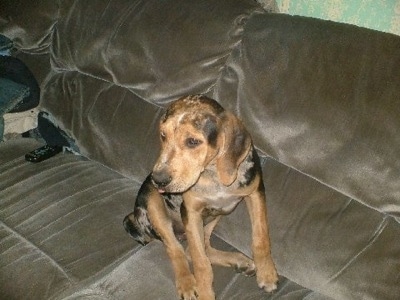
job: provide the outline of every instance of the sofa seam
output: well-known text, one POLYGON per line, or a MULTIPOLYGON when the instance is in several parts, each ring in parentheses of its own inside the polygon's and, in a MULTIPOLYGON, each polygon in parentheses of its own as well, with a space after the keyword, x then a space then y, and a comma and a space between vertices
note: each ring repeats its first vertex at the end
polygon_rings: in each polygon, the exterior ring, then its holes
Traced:
POLYGON ((243 43, 243 39, 247 24, 251 18, 252 18, 256 15, 263 14, 267 13, 260 7, 255 7, 252 11, 248 13, 248 15, 243 18, 245 21, 242 25, 240 33, 238 35, 238 42, 234 43, 230 50, 227 54, 222 57, 227 59, 225 59, 225 61, 220 68, 220 69, 216 78, 212 84, 202 93, 206 94, 211 93, 214 95, 216 85, 217 87, 223 75, 223 74, 227 67, 227 65, 233 57, 233 53, 239 49, 243 43))
POLYGON ((42 249, 38 247, 38 246, 14 229, 7 225, 7 224, 0 220, 0 225, 2 225, 9 233, 17 235, 16 236, 16 237, 25 242, 36 249, 37 250, 43 255, 47 258, 48 258, 52 265, 54 265, 57 269, 61 271, 62 273, 66 278, 71 285, 75 282, 73 279, 63 267, 57 263, 55 259, 53 258, 42 249))
POLYGON ((322 180, 317 177, 298 168, 289 164, 284 163, 273 156, 268 154, 256 146, 254 146, 260 156, 266 159, 270 159, 307 177, 317 182, 323 186, 340 194, 354 201, 363 206, 376 212, 385 217, 389 217, 395 220, 400 223, 400 218, 394 214, 383 211, 378 209, 378 208, 368 204, 357 196, 340 189, 322 180))

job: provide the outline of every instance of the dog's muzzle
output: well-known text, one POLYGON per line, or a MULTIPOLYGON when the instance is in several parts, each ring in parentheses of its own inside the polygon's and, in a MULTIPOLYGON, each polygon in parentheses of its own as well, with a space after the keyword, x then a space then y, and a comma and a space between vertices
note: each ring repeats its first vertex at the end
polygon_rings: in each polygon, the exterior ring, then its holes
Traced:
POLYGON ((161 170, 163 171, 153 171, 151 178, 154 185, 159 191, 159 192, 163 192, 165 191, 165 187, 169 185, 171 183, 172 179, 172 178, 167 171, 161 170))

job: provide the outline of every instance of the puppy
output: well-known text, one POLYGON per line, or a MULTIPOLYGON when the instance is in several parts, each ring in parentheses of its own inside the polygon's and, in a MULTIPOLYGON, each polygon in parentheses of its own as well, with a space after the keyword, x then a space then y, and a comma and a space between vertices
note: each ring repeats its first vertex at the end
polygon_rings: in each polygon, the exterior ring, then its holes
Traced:
POLYGON ((159 124, 161 145, 161 151, 152 172, 141 186, 136 201, 134 211, 124 219, 124 227, 136 241, 144 245, 155 239, 159 239, 164 243, 174 271, 178 294, 181 299, 216 299, 212 287, 213 279, 212 264, 232 267, 248 276, 256 275, 259 287, 270 293, 277 288, 278 276, 271 255, 267 219, 265 195, 259 158, 253 146, 250 135, 237 117, 225 110, 216 101, 201 95, 179 98, 168 107, 159 124), (238 252, 224 252, 213 248, 210 244, 210 236, 221 216, 231 213, 242 199, 246 202, 252 226, 252 242, 253 260, 238 252), (188 242, 189 258, 192 262, 194 275, 190 271, 188 259, 182 246, 178 241, 185 238, 188 242))

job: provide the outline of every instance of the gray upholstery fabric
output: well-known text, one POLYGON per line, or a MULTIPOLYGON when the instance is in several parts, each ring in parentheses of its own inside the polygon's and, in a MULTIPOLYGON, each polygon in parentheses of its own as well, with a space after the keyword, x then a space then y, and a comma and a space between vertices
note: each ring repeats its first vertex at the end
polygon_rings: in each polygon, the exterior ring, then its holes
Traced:
POLYGON ((399 217, 400 181, 400 135, 396 132, 400 125, 400 87, 400 37, 363 29, 348 25, 283 15, 256 15, 247 22, 242 42, 233 52, 217 86, 215 96, 227 107, 236 110, 247 126, 253 129, 252 133, 257 147, 282 162, 304 172, 377 210, 399 217))
MULTIPOLYGON (((3 299, 133 299, 176 299, 172 269, 162 243, 154 242, 145 247, 141 247, 128 237, 122 226, 123 216, 132 208, 133 196, 138 189, 139 183, 126 178, 95 162, 70 154, 62 154, 39 164, 28 163, 22 158, 25 152, 40 145, 32 140, 14 140, 0 146, 1 159, 0 164, 0 238, 0 287, 3 299)), ((217 280, 215 286, 219 299, 259 299, 267 296, 258 288, 254 279, 235 274, 234 270, 227 268, 214 268, 217 280)), ((282 287, 277 294, 292 299, 309 295, 318 295, 282 277, 282 287)), ((235 250, 214 236, 212 244, 221 249, 235 250)))
MULTIPOLYGON (((39 164, 25 163, 23 155, 41 144, 29 139, 14 139, 0 145, 0 299, 176 299, 173 274, 163 246, 159 241, 140 247, 124 232, 122 218, 133 209, 136 193, 142 181, 150 171, 159 151, 157 125, 164 108, 170 101, 185 94, 204 93, 215 98, 226 108, 239 115, 254 139, 255 145, 262 156, 273 255, 280 277, 279 290, 269 295, 259 290, 254 278, 245 278, 226 268, 214 268, 216 299, 397 299, 400 294, 400 149, 400 104, 400 37, 353 26, 301 17, 268 14, 253 0, 194 1, 122 0, 85 2, 76 0, 24 2, 3 0, 0 12, 0 32, 12 39, 17 47, 18 57, 28 65, 41 84, 41 110, 49 112, 60 127, 76 141, 82 155, 61 154, 39 164)), ((250 256, 250 222, 243 204, 236 211, 222 220, 213 236, 213 243, 224 249, 238 249, 250 256)))
POLYGON ((37 54, 46 53, 52 41, 52 35, 58 16, 58 12, 59 6, 57 1, 49 0, 39 0, 37 1, 1 1, 1 7, 0 26, 2 34, 12 39, 14 44, 19 50, 28 51, 31 53, 37 54))
POLYGON ((81 281, 90 279, 111 266, 119 263, 122 257, 132 251, 133 242, 127 238, 121 225, 122 219, 131 206, 138 183, 127 179, 92 161, 73 155, 60 155, 39 164, 33 164, 25 161, 23 154, 39 145, 24 140, 10 143, 5 147, 1 147, 0 197, 1 235, 0 248, 1 258, 0 272, 1 276, 0 287, 3 299, 42 299, 53 296, 55 291, 61 291, 81 281))
POLYGON ((96 6, 92 2, 78 1, 65 1, 61 3, 59 19, 51 48, 53 63, 58 70, 77 70, 82 73, 107 80, 121 86, 127 87, 136 94, 149 101, 163 102, 190 93, 205 93, 214 83, 232 48, 239 43, 242 30, 247 18, 251 15, 262 10, 255 1, 237 1, 233 0, 219 1, 197 1, 175 0, 172 6, 170 1, 146 0, 137 0, 133 1, 98 1, 96 6))
MULTIPOLYGON (((267 195, 269 220, 271 229, 272 253, 281 275, 286 276, 302 285, 336 299, 360 299, 364 298, 377 299, 395 299, 399 293, 400 243, 397 237, 400 231, 400 225, 396 218, 381 213, 329 188, 306 176, 271 159, 265 159, 263 166, 267 195)), ((230 215, 223 219, 216 230, 216 234, 224 240, 250 255, 250 222, 244 205, 241 205, 230 215)))
POLYGON ((151 105, 127 90, 114 85, 108 82, 95 79, 77 72, 64 72, 52 76, 47 83, 47 87, 43 92, 42 99, 47 111, 56 116, 59 122, 76 141, 83 154, 99 161, 111 167, 128 176, 142 179, 147 176, 158 153, 158 135, 157 130, 158 120, 162 112, 160 107, 151 105), (61 103, 59 99, 65 99, 61 103))

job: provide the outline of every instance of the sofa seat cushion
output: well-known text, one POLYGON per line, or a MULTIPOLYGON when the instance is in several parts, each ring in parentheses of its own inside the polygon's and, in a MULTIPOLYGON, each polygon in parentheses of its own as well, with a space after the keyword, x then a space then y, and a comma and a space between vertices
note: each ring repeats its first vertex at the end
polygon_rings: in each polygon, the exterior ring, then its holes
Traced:
MULTIPOLYGON (((175 288, 174 275, 167 255, 164 246, 160 241, 155 241, 141 248, 125 260, 108 274, 102 277, 90 284, 70 294, 60 294, 56 299, 62 299, 68 295, 68 299, 83 299, 98 300, 115 299, 122 300, 141 299, 164 300, 174 300, 178 299, 175 288)), ((260 300, 277 299, 296 300, 305 298, 313 300, 328 300, 330 298, 317 293, 303 287, 283 277, 280 278, 280 289, 275 293, 268 294, 258 288, 255 277, 246 277, 236 273, 232 268, 214 267, 214 288, 217 300, 260 300)), ((234 251, 235 249, 214 236, 211 243, 217 248, 234 251)))
MULTIPOLYGON (((99 299, 128 299, 132 295, 154 295, 154 299, 175 299, 173 277, 169 262, 161 243, 155 242, 143 248, 130 239, 123 230, 122 218, 132 210, 135 195, 140 183, 126 178, 96 162, 75 155, 61 154, 38 164, 27 163, 23 157, 25 153, 38 147, 38 142, 27 139, 9 141, 0 145, 0 289, 7 299, 33 299, 64 298, 71 294, 78 298, 99 299)), ((287 278, 282 278, 278 294, 293 299, 310 294, 312 299, 326 299, 337 296, 342 299, 359 298, 391 299, 399 294, 398 277, 400 245, 397 238, 400 233, 400 226, 398 220, 363 205, 272 159, 263 159, 264 170, 270 218, 272 249, 279 273, 287 278)), ((235 247, 250 256, 250 222, 242 204, 233 214, 223 219, 217 231, 217 243, 221 243, 223 248, 235 247), (220 238, 229 244, 221 242, 220 238)), ((215 287, 220 299, 260 299, 261 295, 253 278, 245 279, 226 268, 215 268, 215 287)))
POLYGON ((126 234, 122 225, 123 218, 133 207, 135 194, 139 183, 128 179, 95 162, 70 154, 61 154, 37 164, 24 161, 24 154, 38 147, 38 143, 28 139, 22 139, 1 144, 0 149, 0 287, 3 299, 42 299, 52 296, 57 292, 67 289, 84 280, 90 280, 111 266, 118 264, 136 245, 126 234))
MULTIPOLYGON (((347 196, 342 194, 304 174, 269 158, 263 157, 262 163, 266 192, 272 249, 272 254, 279 274, 311 290, 335 299, 396 299, 400 293, 399 277, 400 263, 399 257, 400 251, 400 226, 399 219, 370 208, 347 196)), ((217 236, 250 256, 251 230, 250 221, 244 203, 241 203, 233 213, 221 220, 214 232, 217 236)))
MULTIPOLYGON (((48 160, 35 164, 24 161, 24 154, 40 146, 38 142, 31 139, 16 139, 0 144, 0 287, 2 299, 133 299, 176 299, 176 295, 173 272, 163 244, 157 241, 151 243, 144 247, 137 244, 125 233, 122 224, 123 217, 132 210, 135 196, 140 183, 128 179, 96 162, 70 154, 60 154, 48 160)), ((301 286, 283 277, 280 278, 280 288, 277 293, 268 295, 258 288, 255 278, 247 278, 236 273, 230 268, 214 267, 215 276, 214 285, 218 299, 268 299, 272 298, 297 299, 305 297, 322 300, 328 298, 301 286)), ((233 247, 213 235, 212 244, 218 249, 234 251, 233 247)))

